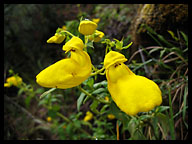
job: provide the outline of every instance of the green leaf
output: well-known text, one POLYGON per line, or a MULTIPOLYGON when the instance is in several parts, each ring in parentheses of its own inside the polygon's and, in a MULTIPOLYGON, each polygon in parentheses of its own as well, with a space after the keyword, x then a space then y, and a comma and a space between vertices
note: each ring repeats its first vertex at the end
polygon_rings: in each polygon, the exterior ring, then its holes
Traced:
POLYGON ((82 103, 85 96, 84 92, 83 94, 82 92, 77 101, 77 109, 79 112, 80 108, 80 107, 82 103))
POLYGON ((90 108, 94 113, 99 114, 99 111, 96 109, 99 103, 98 101, 94 100, 92 104, 91 103, 90 108))
POLYGON ((181 31, 180 32, 182 35, 186 43, 186 44, 188 48, 188 38, 186 34, 181 31))
POLYGON ((61 28, 57 28, 56 33, 59 33, 62 29, 61 28))
POLYGON ((174 32, 173 32, 170 30, 168 30, 168 32, 174 40, 178 41, 179 39, 175 36, 174 32))
POLYGON ((93 78, 89 78, 87 82, 87 85, 92 88, 94 83, 94 79, 93 78))
POLYGON ((26 107, 29 108, 31 100, 33 96, 31 95, 30 95, 26 97, 25 100, 26 107))
POLYGON ((165 53, 166 49, 164 49, 160 51, 160 57, 161 59, 164 53, 165 53))
POLYGON ((19 96, 24 92, 24 88, 20 88, 18 92, 18 96, 19 96))
POLYGON ((156 109, 156 113, 160 113, 164 111, 169 109, 171 107, 167 106, 158 106, 156 109))
POLYGON ((169 117, 162 113, 158 113, 157 115, 156 113, 156 116, 158 120, 158 121, 161 125, 162 128, 165 135, 166 136, 167 136, 170 130, 169 121, 169 117))
POLYGON ((86 97, 83 102, 84 105, 85 103, 85 102, 91 97, 87 96, 86 97))
POLYGON ((86 44, 87 46, 88 47, 94 48, 93 43, 94 42, 89 42, 86 44))
POLYGON ((92 128, 92 124, 90 122, 84 121, 82 119, 81 124, 88 126, 91 130, 92 128))
POLYGON ((55 89, 56 91, 56 88, 52 88, 42 94, 40 97, 40 99, 41 99, 46 96, 50 93, 54 91, 55 89))
POLYGON ((141 115, 138 120, 141 121, 143 121, 151 118, 153 116, 149 115, 141 115))
POLYGON ((98 82, 100 83, 96 83, 92 86, 95 88, 101 87, 102 86, 106 87, 108 83, 105 79, 104 81, 98 82))
POLYGON ((44 92, 44 88, 37 88, 35 91, 36 94, 39 94, 44 92))
POLYGON ((126 49, 130 47, 130 46, 134 43, 132 42, 130 43, 126 46, 121 49, 126 49))
POLYGON ((96 90, 91 93, 93 94, 98 94, 107 90, 104 88, 100 88, 96 89, 96 90))

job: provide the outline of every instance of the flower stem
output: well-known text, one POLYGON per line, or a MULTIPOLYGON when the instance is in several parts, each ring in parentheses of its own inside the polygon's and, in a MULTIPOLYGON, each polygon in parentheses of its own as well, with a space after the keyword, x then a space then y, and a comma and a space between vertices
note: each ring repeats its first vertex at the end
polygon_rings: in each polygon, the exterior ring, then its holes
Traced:
POLYGON ((74 35, 68 31, 64 30, 60 31, 63 32, 64 32, 68 34, 73 37, 74 35))
POLYGON ((89 97, 95 100, 105 104, 109 104, 111 103, 104 100, 99 99, 95 97, 84 89, 80 86, 78 86, 78 89, 82 92, 84 93, 89 97))
POLYGON ((105 68, 104 67, 102 68, 101 69, 96 71, 95 73, 91 73, 90 77, 91 76, 94 76, 101 73, 105 68))
POLYGON ((87 48, 88 38, 85 34, 84 37, 84 42, 85 40, 84 49, 87 53, 87 48))

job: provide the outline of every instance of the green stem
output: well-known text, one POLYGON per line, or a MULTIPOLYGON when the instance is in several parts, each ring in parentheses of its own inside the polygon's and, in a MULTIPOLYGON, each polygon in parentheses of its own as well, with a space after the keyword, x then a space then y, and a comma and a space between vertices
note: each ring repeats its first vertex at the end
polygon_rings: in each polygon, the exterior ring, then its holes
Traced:
POLYGON ((107 44, 105 52, 105 56, 106 55, 109 47, 108 44, 107 44))
MULTIPOLYGON (((74 127, 76 127, 73 122, 62 114, 58 112, 56 114, 60 117, 65 121, 69 123, 71 122, 72 123, 74 127)), ((88 132, 81 128, 78 128, 80 131, 90 136, 91 137, 92 137, 88 132)))
POLYGON ((169 110, 171 118, 169 119, 170 125, 170 129, 171 137, 174 141, 175 140, 175 136, 174 125, 173 114, 172 105, 171 96, 171 92, 170 88, 168 88, 169 96, 169 100, 170 112, 169 110))
POLYGON ((85 43, 84 45, 84 49, 87 53, 87 48, 88 38, 85 34, 84 36, 85 43))
POLYGON ((104 67, 102 68, 101 69, 96 71, 95 73, 91 73, 90 77, 91 76, 94 76, 102 72, 105 68, 104 67))
POLYGON ((78 88, 80 91, 84 93, 89 97, 95 100, 105 104, 109 104, 111 103, 104 100, 99 99, 95 97, 91 94, 85 90, 80 86, 78 86, 78 88))
POLYGON ((73 37, 74 35, 68 31, 64 30, 60 31, 63 32, 64 32, 68 34, 73 37))
POLYGON ((56 116, 57 115, 63 119, 63 120, 67 122, 71 122, 71 120, 66 117, 59 112, 56 112, 56 116))

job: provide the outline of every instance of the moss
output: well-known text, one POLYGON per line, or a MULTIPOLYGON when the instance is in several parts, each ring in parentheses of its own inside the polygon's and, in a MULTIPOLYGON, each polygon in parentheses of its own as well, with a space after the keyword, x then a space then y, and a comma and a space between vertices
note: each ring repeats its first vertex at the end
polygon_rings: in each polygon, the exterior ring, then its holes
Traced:
POLYGON ((142 7, 138 9, 137 17, 136 18, 132 24, 133 26, 134 24, 132 31, 134 37, 133 40, 134 41, 137 43, 142 44, 144 40, 145 41, 147 42, 150 39, 146 33, 146 31, 145 27, 142 27, 142 24, 145 24, 149 26, 155 31, 160 34, 166 34, 167 32, 167 30, 172 29, 170 30, 175 31, 178 29, 184 31, 185 31, 188 17, 188 5, 186 4, 145 4, 140 6, 142 7))

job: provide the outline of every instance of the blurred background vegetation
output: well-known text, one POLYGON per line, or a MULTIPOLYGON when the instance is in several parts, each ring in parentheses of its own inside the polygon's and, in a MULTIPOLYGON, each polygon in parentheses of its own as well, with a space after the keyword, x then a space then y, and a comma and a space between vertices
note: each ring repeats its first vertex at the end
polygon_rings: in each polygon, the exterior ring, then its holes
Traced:
MULTIPOLYGON (((90 105, 89 101, 84 104, 81 108, 81 112, 77 112, 77 100, 80 94, 76 88, 64 90, 59 90, 51 96, 46 97, 41 103, 37 100, 40 95, 48 89, 38 86, 35 81, 35 76, 43 69, 48 66, 65 57, 64 53, 61 49, 62 45, 46 43, 47 39, 53 35, 58 27, 66 26, 68 31, 78 36, 78 29, 79 21, 82 16, 89 19, 96 18, 101 18, 97 28, 105 33, 105 37, 113 40, 113 38, 120 40, 124 37, 124 45, 129 44, 132 40, 133 46, 127 50, 121 51, 129 60, 127 64, 136 74, 143 75, 155 80, 163 91, 163 105, 169 105, 169 96, 171 93, 175 126, 176 139, 188 139, 188 115, 187 111, 188 105, 188 38, 188 5, 182 4, 161 5, 153 4, 85 4, 4 4, 4 82, 10 75, 9 70, 11 69, 22 77, 23 81, 28 85, 27 90, 20 90, 16 87, 4 88, 4 139, 83 139, 85 134, 80 132, 72 131, 74 127, 70 124, 64 133, 63 131, 66 127, 67 123, 62 123, 59 120, 52 122, 59 126, 52 131, 48 128, 50 124, 47 120, 48 115, 55 119, 55 113, 58 109, 77 124, 75 127, 79 127, 78 122, 80 123, 79 119, 82 119, 90 105), (50 111, 41 105, 45 104, 49 104, 53 104, 54 110, 50 111), (166 87, 171 86, 170 93, 166 87), (39 121, 35 117, 40 119, 39 121), (78 134, 75 136, 71 135, 78 134)), ((94 135, 101 136, 101 139, 114 139, 115 128, 111 125, 115 125, 115 121, 109 121, 103 120, 103 123, 95 120, 92 124, 99 126, 93 130, 94 135), (113 133, 103 137, 101 135, 112 132, 113 133), (100 130, 106 126, 107 131, 100 130)), ((94 44, 95 48, 88 51, 94 65, 101 69, 101 63, 104 57, 105 44, 94 44)), ((95 82, 100 82, 106 80, 105 76, 99 76, 95 82)), ((89 123, 85 128, 91 133, 89 123)), ((171 139, 167 137, 164 139, 171 139)), ((123 133, 129 135, 131 134, 123 133)))

